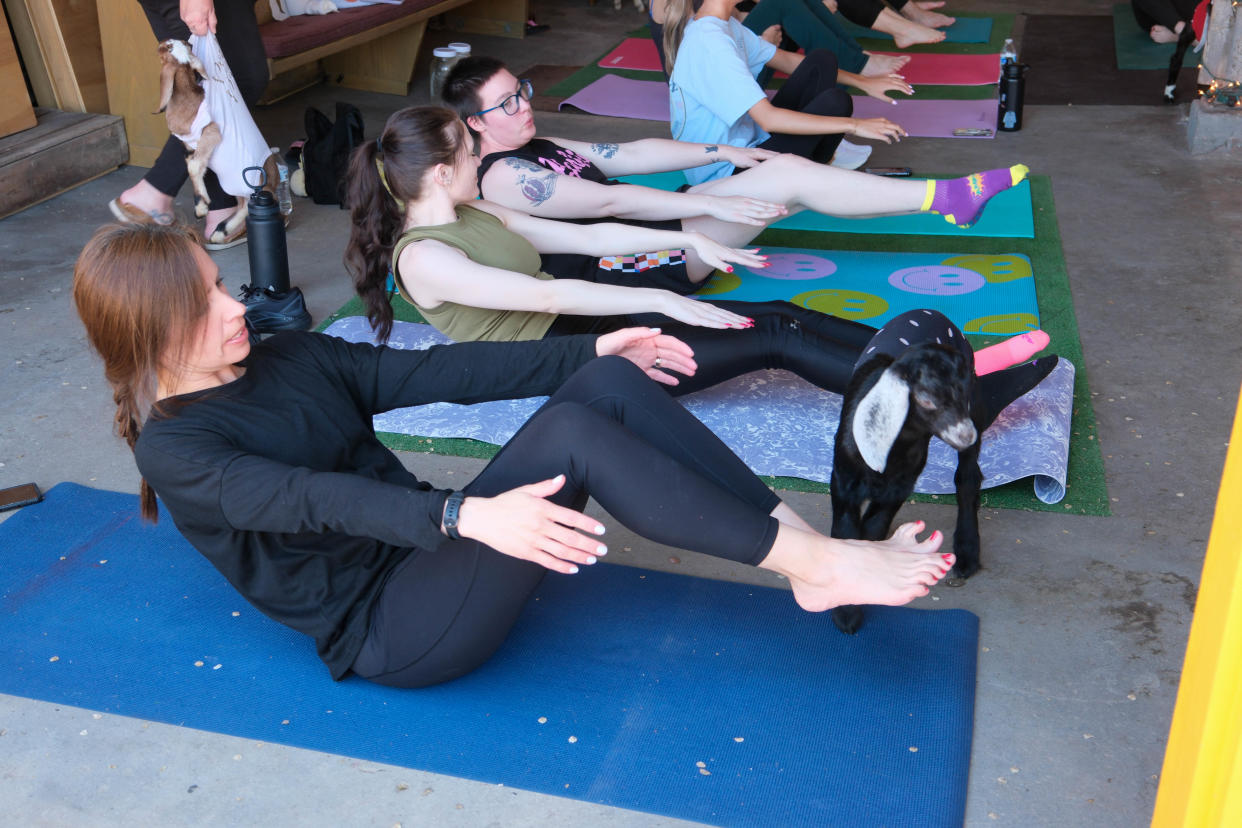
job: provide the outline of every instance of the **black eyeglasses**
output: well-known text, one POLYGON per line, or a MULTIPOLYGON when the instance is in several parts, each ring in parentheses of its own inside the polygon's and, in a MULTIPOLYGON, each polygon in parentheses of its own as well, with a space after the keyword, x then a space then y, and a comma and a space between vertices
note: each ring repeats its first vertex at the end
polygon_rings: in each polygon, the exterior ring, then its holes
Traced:
POLYGON ((473 116, 480 116, 500 108, 506 115, 515 115, 519 110, 519 98, 529 102, 533 96, 533 87, 531 81, 527 79, 520 79, 517 92, 504 98, 498 105, 476 112, 473 116))

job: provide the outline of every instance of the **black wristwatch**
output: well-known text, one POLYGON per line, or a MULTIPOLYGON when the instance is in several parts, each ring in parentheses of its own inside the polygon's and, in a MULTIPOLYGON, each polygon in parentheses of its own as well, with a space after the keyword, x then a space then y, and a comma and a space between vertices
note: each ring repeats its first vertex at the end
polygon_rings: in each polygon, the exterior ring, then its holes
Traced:
POLYGON ((454 491, 446 498, 442 520, 445 532, 450 539, 456 540, 462 538, 457 529, 459 520, 460 507, 466 496, 462 491, 454 491))

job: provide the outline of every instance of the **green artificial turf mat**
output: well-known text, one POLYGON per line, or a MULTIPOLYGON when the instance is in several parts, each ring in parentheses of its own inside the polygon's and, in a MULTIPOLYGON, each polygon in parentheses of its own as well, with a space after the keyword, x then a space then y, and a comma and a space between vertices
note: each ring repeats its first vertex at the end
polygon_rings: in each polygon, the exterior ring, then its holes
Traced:
MULTIPOLYGON (((1035 497, 1030 481, 1025 479, 981 491, 981 505, 988 508, 1008 508, 1088 515, 1109 515, 1110 511, 1095 418, 1056 217, 1050 177, 1030 175, 1035 227, 1035 239, 1012 238, 998 239, 962 236, 891 236, 768 229, 754 243, 771 246, 845 250, 950 253, 995 253, 999 243, 1005 251, 1029 256, 1035 275, 1042 329, 1051 337, 1050 350, 1073 362, 1076 371, 1070 447, 1065 498, 1057 504, 1044 504, 1035 497)), ((500 447, 468 439, 447 439, 378 432, 381 441, 392 449, 489 459, 500 447)), ((797 478, 765 477, 765 482, 779 490, 828 493, 829 485, 797 478)), ((321 322, 317 329, 322 331, 339 318, 365 315, 361 301, 356 296, 321 322)), ((415 309, 404 301, 393 302, 394 316, 398 321, 425 322, 415 309)), ((955 503, 953 495, 912 495, 911 502, 955 503)), ((970 336, 976 349, 999 341, 999 337, 970 336)))

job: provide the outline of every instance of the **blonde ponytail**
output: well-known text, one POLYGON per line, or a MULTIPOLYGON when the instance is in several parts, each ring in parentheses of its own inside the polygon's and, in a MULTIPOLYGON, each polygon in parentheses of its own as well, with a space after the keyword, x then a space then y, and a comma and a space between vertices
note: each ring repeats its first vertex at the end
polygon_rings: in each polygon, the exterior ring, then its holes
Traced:
POLYGON ((675 63, 678 50, 686 27, 694 15, 693 0, 667 0, 665 7, 665 20, 663 32, 663 41, 667 74, 671 76, 675 63))

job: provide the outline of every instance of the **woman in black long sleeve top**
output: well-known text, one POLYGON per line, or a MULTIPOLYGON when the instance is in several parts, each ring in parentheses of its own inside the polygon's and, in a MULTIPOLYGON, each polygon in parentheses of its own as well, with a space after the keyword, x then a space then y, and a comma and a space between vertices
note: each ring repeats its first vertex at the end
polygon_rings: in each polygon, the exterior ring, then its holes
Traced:
POLYGON ((653 540, 767 568, 788 576, 798 604, 815 612, 843 603, 904 603, 925 593, 953 563, 952 555, 938 553, 940 534, 918 543, 919 524, 907 524, 881 544, 832 540, 814 532, 707 430, 648 378, 676 382, 662 368, 693 374, 693 358, 685 344, 646 328, 522 343, 466 343, 413 352, 353 344, 318 334, 283 334, 251 348, 241 305, 224 292, 216 267, 186 231, 149 224, 101 228, 81 254, 75 273, 74 300, 114 390, 117 429, 133 449, 142 477, 143 515, 155 520, 157 492, 181 532, 258 610, 314 638, 320 655, 336 680, 352 672, 379 683, 409 687, 445 682, 478 666, 494 653, 547 568, 569 574, 603 556, 602 524, 580 513, 589 495, 631 529, 653 540), (462 403, 545 394, 553 396, 462 492, 438 490, 416 478, 374 437, 372 415, 392 408, 441 401, 462 403))

